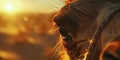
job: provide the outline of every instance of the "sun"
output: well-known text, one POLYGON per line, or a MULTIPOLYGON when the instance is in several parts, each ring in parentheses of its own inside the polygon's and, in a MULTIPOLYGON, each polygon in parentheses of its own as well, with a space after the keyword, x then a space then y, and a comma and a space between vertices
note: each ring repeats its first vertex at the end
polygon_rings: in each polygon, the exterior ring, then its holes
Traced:
POLYGON ((6 6, 6 10, 10 11, 13 10, 13 5, 11 4, 7 4, 6 6))
POLYGON ((14 7, 12 3, 7 3, 5 7, 6 11, 10 11, 9 12, 14 10, 14 7))
MULTIPOLYGON (((2 3, 0 2, 1 3, 0 6, 0 11, 6 14, 12 14, 21 13, 23 11, 24 5, 22 1, 20 0, 2 0, 4 2, 2 3)), ((0 1, 1 1, 1 0, 0 0, 0 1)))

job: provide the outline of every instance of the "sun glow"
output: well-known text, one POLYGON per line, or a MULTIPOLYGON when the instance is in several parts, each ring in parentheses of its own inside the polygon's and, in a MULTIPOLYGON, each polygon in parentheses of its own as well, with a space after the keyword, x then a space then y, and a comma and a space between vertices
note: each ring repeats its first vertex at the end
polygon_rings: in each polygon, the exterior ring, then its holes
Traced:
POLYGON ((0 5, 1 9, 0 11, 7 13, 13 13, 20 12, 21 11, 23 6, 21 5, 23 5, 21 1, 5 1, 0 5))
POLYGON ((9 3, 5 6, 5 9, 8 11, 12 11, 14 8, 13 4, 9 3))
POLYGON ((11 13, 15 12, 16 10, 15 5, 14 4, 9 2, 10 3, 6 3, 4 6, 4 11, 8 13, 8 12, 11 13))

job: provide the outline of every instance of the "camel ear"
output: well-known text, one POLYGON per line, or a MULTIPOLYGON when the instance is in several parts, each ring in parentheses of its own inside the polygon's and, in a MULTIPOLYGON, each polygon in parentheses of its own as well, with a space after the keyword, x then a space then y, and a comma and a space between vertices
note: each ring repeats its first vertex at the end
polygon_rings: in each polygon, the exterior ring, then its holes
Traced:
POLYGON ((103 50, 100 56, 100 60, 120 60, 120 36, 116 38, 112 41, 113 42, 108 43, 103 50))
POLYGON ((99 56, 101 56, 100 59, 101 60, 120 60, 120 42, 111 42, 113 43, 109 43, 107 47, 103 50, 101 55, 99 56))

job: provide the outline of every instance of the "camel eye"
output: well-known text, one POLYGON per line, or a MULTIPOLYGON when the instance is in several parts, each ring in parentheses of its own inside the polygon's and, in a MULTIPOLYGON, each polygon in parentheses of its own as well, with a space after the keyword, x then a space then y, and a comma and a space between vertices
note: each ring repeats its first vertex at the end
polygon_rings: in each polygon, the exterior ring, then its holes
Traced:
POLYGON ((61 27, 60 26, 59 31, 62 36, 63 40, 65 40, 68 44, 71 40, 72 42, 72 37, 70 33, 63 27, 61 27))
POLYGON ((59 30, 60 34, 64 37, 66 37, 68 34, 67 30, 63 27, 60 27, 59 30))

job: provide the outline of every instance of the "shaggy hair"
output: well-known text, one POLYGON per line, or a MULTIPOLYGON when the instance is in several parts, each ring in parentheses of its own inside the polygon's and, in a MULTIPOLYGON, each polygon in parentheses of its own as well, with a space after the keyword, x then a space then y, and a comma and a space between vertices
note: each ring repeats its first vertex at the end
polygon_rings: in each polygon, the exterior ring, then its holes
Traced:
MULTIPOLYGON (((120 0, 78 0, 76 1, 71 3, 64 6, 58 13, 54 18, 54 22, 56 23, 57 27, 61 28, 59 30, 62 36, 64 37, 68 37, 71 39, 66 38, 62 40, 65 40, 66 44, 64 44, 65 48, 67 48, 68 53, 71 58, 71 60, 77 60, 75 59, 81 55, 78 54, 82 54, 88 46, 89 43, 86 41, 93 36, 94 32, 96 29, 98 25, 99 24, 97 20, 96 20, 100 12, 106 4, 119 4, 120 2, 120 0), (71 55, 75 55, 74 57, 71 55), (81 44, 76 44, 79 43, 81 44)), ((101 50, 101 43, 100 40, 97 44, 96 42, 97 46, 95 47, 97 52, 92 52, 96 54, 92 56, 93 58, 92 58, 88 57, 91 58, 88 60, 99 60, 98 58, 94 58, 94 57, 99 57, 101 50)))

